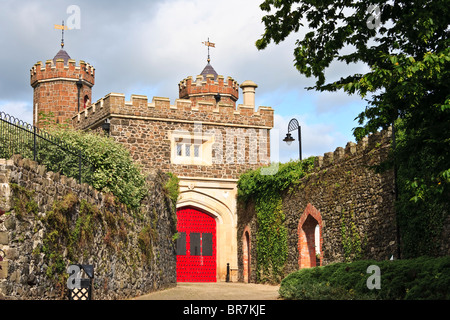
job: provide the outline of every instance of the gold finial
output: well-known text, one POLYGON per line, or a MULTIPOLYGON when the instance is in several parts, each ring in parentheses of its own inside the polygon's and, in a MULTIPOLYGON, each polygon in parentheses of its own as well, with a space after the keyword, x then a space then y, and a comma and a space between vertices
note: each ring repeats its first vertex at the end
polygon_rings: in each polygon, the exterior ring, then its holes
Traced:
POLYGON ((215 47, 215 43, 210 42, 208 37, 208 40, 205 42, 201 42, 204 44, 208 47, 208 55, 207 62, 210 63, 210 55, 209 48, 211 47, 215 47))
POLYGON ((64 19, 62 22, 62 25, 54 25, 54 28, 60 30, 62 30, 61 49, 62 48, 63 50, 64 46, 64 30, 68 30, 67 26, 64 26, 64 19))

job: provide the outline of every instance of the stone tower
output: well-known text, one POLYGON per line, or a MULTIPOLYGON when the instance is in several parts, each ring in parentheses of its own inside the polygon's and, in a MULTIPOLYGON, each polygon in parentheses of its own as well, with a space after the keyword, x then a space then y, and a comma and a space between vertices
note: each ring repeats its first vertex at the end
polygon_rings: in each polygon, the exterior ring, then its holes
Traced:
POLYGON ((78 67, 75 60, 71 59, 68 53, 61 48, 54 58, 46 61, 44 65, 40 60, 30 69, 30 83, 34 90, 33 99, 33 124, 39 127, 40 113, 48 115, 52 113, 57 123, 70 123, 74 114, 76 114, 91 104, 92 94, 92 88, 94 84, 95 74, 95 68, 82 60, 80 60, 78 67))

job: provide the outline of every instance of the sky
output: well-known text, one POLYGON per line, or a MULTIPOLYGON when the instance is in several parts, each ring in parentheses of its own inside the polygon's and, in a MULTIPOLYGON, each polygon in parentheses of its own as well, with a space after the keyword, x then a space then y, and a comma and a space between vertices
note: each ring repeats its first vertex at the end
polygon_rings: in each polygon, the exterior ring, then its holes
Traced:
MULTIPOLYGON (((356 116, 365 109, 366 102, 357 96, 350 96, 343 92, 319 92, 305 89, 315 83, 315 78, 307 78, 295 69, 293 52, 296 40, 301 38, 307 31, 304 27, 278 45, 272 44, 259 52, 254 43, 264 34, 264 25, 261 20, 265 13, 258 7, 264 0, 132 0, 126 1, 86 0, 0 0, 0 110, 32 124, 32 108, 33 90, 30 84, 30 70, 36 62, 52 59, 60 49, 61 32, 53 27, 64 20, 74 28, 65 31, 64 48, 77 63, 82 59, 95 67, 96 76, 92 99, 93 103, 111 92, 123 93, 129 101, 131 94, 140 94, 148 96, 150 101, 153 96, 170 98, 172 105, 178 97, 178 83, 186 77, 199 75, 207 63, 207 48, 202 42, 209 40, 216 45, 210 49, 211 64, 219 75, 230 76, 240 84, 246 80, 257 82, 256 105, 273 107, 275 124, 272 130, 272 161, 286 162, 299 159, 298 140, 289 146, 281 140, 286 136, 289 121, 295 117, 301 125, 303 158, 322 155, 355 140, 351 130, 357 126, 356 116), (74 4, 79 10, 79 15, 72 9, 74 4)), ((350 74, 367 72, 369 67, 359 64, 349 65, 335 62, 326 72, 327 81, 335 80, 350 74)), ((237 104, 242 103, 242 90, 237 104)), ((297 132, 292 132, 293 137, 297 139, 297 132)))

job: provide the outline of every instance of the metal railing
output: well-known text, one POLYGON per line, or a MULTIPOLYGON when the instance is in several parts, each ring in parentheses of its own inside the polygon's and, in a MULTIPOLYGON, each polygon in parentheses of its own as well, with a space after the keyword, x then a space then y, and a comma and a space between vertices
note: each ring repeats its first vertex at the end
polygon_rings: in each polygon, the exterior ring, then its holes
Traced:
POLYGON ((82 165, 89 166, 89 162, 81 150, 66 143, 61 139, 51 135, 44 130, 23 121, 0 110, 0 158, 10 159, 14 154, 20 154, 22 157, 32 159, 37 162, 46 166, 48 171, 60 172, 69 177, 77 177, 78 182, 82 183, 82 165))

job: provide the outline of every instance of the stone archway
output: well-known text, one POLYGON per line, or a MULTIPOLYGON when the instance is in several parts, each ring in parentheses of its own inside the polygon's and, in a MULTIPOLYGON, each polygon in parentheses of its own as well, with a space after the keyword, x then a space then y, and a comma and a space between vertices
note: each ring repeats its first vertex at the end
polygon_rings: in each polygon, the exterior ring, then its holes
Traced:
POLYGON ((299 269, 313 267, 318 265, 322 265, 322 259, 323 255, 322 250, 322 220, 320 212, 313 206, 309 203, 299 220, 298 229, 298 247, 299 257, 298 259, 299 269))
POLYGON ((184 207, 177 210, 177 228, 179 236, 177 240, 177 282, 217 282, 216 267, 216 219, 207 212, 198 209, 194 207, 184 207))
POLYGON ((227 200, 233 197, 234 193, 225 188, 219 189, 217 186, 198 182, 194 187, 190 187, 188 182, 180 180, 180 187, 181 191, 177 203, 177 210, 186 207, 193 207, 207 213, 216 220, 216 263, 217 281, 226 281, 226 279, 229 263, 230 281, 237 281, 237 253, 238 241, 236 223, 237 219, 234 207, 230 207, 227 200), (229 191, 228 198, 223 196, 224 190, 229 191))
POLYGON ((251 245, 250 230, 249 226, 246 226, 243 233, 242 239, 243 261, 243 279, 245 283, 249 283, 250 281, 251 269, 251 245))

